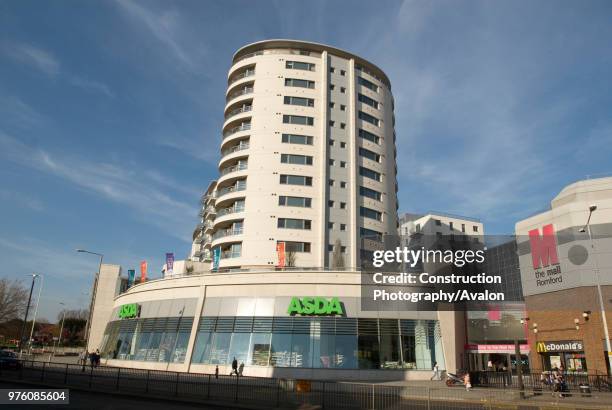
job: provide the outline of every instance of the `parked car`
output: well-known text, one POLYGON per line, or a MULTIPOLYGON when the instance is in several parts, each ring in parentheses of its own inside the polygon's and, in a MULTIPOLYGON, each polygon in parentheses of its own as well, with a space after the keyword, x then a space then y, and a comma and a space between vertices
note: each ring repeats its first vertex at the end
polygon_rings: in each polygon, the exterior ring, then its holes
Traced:
POLYGON ((4 369, 18 369, 22 366, 16 354, 9 350, 0 350, 0 366, 4 369))

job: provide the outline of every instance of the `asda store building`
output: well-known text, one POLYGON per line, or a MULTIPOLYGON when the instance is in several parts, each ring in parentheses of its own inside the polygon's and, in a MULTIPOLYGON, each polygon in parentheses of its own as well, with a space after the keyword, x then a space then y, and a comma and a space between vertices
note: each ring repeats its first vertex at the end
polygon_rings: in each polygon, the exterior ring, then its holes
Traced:
POLYGON ((430 378, 433 364, 437 362, 441 369, 455 370, 463 354, 456 349, 455 337, 456 327, 463 325, 455 312, 368 312, 360 310, 360 275, 354 272, 306 271, 278 271, 252 272, 210 273, 156 280, 134 286, 116 298, 99 348, 108 365, 127 367, 206 373, 213 373, 217 365, 221 374, 229 374, 233 358, 244 365, 244 375, 275 377, 326 379, 387 380, 430 378))

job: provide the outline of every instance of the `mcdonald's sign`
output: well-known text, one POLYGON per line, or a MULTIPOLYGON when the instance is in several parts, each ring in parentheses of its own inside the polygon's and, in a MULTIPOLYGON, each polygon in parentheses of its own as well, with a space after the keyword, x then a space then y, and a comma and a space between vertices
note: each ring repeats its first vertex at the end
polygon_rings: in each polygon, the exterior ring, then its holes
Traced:
POLYGON ((561 352, 579 352, 584 350, 583 342, 579 340, 575 340, 573 341, 562 341, 540 342, 536 342, 536 350, 538 353, 561 352))

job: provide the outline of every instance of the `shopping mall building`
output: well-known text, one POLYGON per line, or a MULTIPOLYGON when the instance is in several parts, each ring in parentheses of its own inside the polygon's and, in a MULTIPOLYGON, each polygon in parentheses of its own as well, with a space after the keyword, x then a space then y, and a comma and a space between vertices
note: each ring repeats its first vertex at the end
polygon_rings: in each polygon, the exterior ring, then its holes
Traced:
POLYGON ((553 199, 549 209, 517 223, 516 230, 522 283, 528 319, 527 323, 529 343, 532 347, 531 366, 534 370, 561 368, 571 371, 606 374, 609 367, 607 333, 606 328, 612 328, 612 177, 584 180, 568 185, 553 199))
POLYGON ((217 179, 211 183, 202 198, 201 218, 194 232, 190 260, 160 279, 138 284, 119 294, 121 268, 107 265, 102 269, 92 328, 89 349, 100 348, 108 365, 212 373, 218 365, 220 373, 229 373, 233 359, 245 364, 244 375, 360 380, 429 378, 435 361, 443 370, 461 367, 463 343, 463 314, 454 312, 395 312, 361 311, 359 264, 371 251, 365 238, 375 241, 398 230, 394 103, 389 79, 377 66, 355 55, 333 47, 299 41, 273 40, 246 45, 235 54, 229 71, 217 179))

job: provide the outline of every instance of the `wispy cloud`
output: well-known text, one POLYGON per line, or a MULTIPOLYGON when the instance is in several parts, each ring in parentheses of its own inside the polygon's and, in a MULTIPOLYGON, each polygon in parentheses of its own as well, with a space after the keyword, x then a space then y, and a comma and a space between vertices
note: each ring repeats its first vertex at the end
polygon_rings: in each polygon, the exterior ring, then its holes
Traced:
POLYGON ((15 60, 26 64, 38 70, 49 77, 56 77, 60 72, 60 63, 56 57, 49 52, 30 44, 20 43, 14 43, 10 44, 4 43, 3 48, 7 55, 11 57, 15 60))
POLYGON ((196 159, 204 161, 211 165, 216 165, 219 159, 219 153, 217 149, 217 145, 205 141, 200 138, 187 138, 174 135, 172 136, 167 136, 159 137, 153 141, 159 146, 171 148, 196 159))
POLYGON ((69 81, 72 86, 78 87, 87 91, 100 93, 110 98, 114 98, 116 96, 107 85, 101 82, 77 76, 72 76, 69 81))
POLYGON ((189 50, 185 48, 181 33, 182 23, 181 16, 178 10, 155 10, 147 7, 135 1, 125 0, 114 0, 125 16, 138 23, 143 27, 161 44, 175 56, 182 65, 190 69, 195 68, 196 64, 194 57, 195 50, 189 50))
MULTIPOLYGON (((193 202, 189 203, 176 199, 177 195, 170 190, 159 186, 159 177, 151 177, 151 173, 140 173, 133 169, 127 169, 112 163, 92 162, 82 158, 68 158, 29 146, 6 134, 0 132, 0 156, 12 161, 39 171, 52 174, 80 188, 101 196, 108 200, 125 205, 132 209, 146 222, 158 227, 174 237, 188 242, 198 208, 196 195, 192 195, 193 202)), ((171 183, 164 180, 166 187, 171 183)))
POLYGON ((8 201, 15 202, 31 210, 39 212, 44 210, 44 204, 38 199, 30 195, 21 192, 2 189, 0 192, 0 198, 4 201, 8 201))
POLYGON ((0 95, 0 123, 5 124, 9 124, 24 129, 28 129, 40 124, 47 119, 36 110, 29 104, 23 101, 21 98, 7 95, 0 95))

